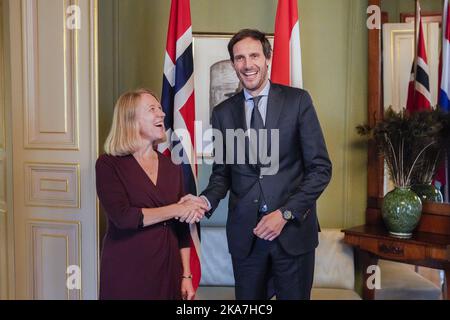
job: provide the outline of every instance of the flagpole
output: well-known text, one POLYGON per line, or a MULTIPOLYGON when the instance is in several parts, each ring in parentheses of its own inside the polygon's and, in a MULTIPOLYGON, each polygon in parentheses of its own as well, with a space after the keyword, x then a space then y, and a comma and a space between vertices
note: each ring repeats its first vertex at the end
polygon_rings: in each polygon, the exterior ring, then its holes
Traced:
POLYGON ((419 10, 418 11, 419 4, 419 0, 415 0, 415 9, 414 30, 414 76, 413 89, 414 87, 413 94, 413 101, 415 101, 416 92, 415 88, 417 76, 417 61, 418 51, 417 49, 418 45, 418 41, 419 27, 420 19, 416 19, 418 18, 419 10))
POLYGON ((419 0, 415 0, 415 11, 414 28, 414 49, 415 55, 413 56, 417 57, 417 49, 418 31, 418 25, 417 21, 418 13, 419 0))

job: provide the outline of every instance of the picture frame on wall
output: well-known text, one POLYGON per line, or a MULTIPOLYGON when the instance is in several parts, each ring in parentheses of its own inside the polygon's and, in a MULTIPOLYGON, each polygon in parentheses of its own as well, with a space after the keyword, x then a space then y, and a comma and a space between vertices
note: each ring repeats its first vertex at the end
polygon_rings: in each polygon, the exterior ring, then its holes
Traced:
MULTIPOLYGON (((239 80, 233 68, 228 51, 227 46, 233 35, 226 33, 193 33, 194 84, 195 92, 196 120, 201 122, 201 129, 196 127, 196 151, 197 157, 207 158, 211 158, 213 154, 211 127, 210 121, 213 108, 225 100, 242 90, 239 80)), ((266 35, 273 47, 273 35, 266 35)))
MULTIPOLYGON (((422 12, 421 15, 423 23, 439 23, 440 27, 442 23, 442 13, 438 12, 422 12)), ((415 21, 415 13, 400 13, 400 21, 403 23, 414 23, 415 21)))

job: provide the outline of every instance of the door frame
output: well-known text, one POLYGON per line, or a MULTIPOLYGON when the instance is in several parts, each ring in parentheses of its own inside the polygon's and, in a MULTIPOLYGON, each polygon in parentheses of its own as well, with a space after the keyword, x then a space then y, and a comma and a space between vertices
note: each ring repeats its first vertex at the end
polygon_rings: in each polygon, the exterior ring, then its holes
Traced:
POLYGON ((4 214, 6 231, 4 235, 0 235, 0 241, 4 241, 3 246, 6 250, 3 254, 3 259, 5 259, 6 270, 0 270, 0 279, 7 279, 4 281, 0 281, 0 298, 5 299, 13 299, 15 296, 15 267, 14 244, 14 230, 13 193, 12 195, 13 185, 12 172, 13 172, 12 149, 12 130, 11 123, 12 119, 11 110, 11 71, 9 61, 10 61, 9 22, 9 0, 0 0, 0 23, 3 31, 0 36, 0 111, 3 118, 3 133, 4 141, 0 142, 3 146, 5 151, 5 162, 4 175, 5 177, 4 186, 6 194, 6 210, 4 214))
MULTIPOLYGON (((6 242, 7 248, 7 297, 1 297, 2 286, 0 282, 0 298, 15 299, 20 295, 17 279, 21 267, 16 262, 18 255, 15 251, 16 247, 15 238, 16 225, 13 207, 14 170, 22 170, 20 162, 13 169, 13 148, 21 148, 21 146, 12 144, 13 138, 13 112, 12 108, 21 107, 21 100, 23 96, 23 74, 14 77, 11 70, 23 70, 23 57, 14 57, 9 53, 13 50, 22 52, 22 41, 11 36, 12 33, 22 30, 22 0, 0 0, 2 8, 0 21, 3 25, 4 45, 0 54, 4 53, 4 74, 0 76, 4 76, 4 97, 0 96, 5 103, 6 132, 7 162, 8 166, 7 175, 7 193, 8 211, 6 227, 7 238, 6 242)), ((81 170, 92 172, 99 152, 98 143, 98 20, 98 0, 88 0, 90 13, 88 17, 90 28, 88 32, 89 36, 89 50, 88 57, 86 52, 84 67, 89 63, 89 98, 89 104, 92 108, 89 112, 89 121, 82 123, 91 130, 92 136, 89 147, 89 156, 90 162, 89 166, 84 165, 81 170)), ((89 201, 90 208, 95 200, 95 216, 90 221, 95 222, 96 226, 89 226, 84 223, 80 231, 79 244, 84 248, 88 246, 95 246, 95 258, 90 255, 89 266, 95 261, 96 270, 83 271, 82 279, 90 279, 95 278, 97 293, 90 289, 85 290, 83 285, 80 294, 81 299, 93 299, 98 297, 100 241, 99 236, 99 206, 97 197, 93 194, 93 198, 80 200, 85 203, 89 201), (91 230, 95 227, 95 242, 94 235, 85 238, 86 230, 91 230)), ((85 178, 80 188, 88 184, 95 190, 95 173, 85 178)), ((83 266, 87 263, 80 257, 80 265, 83 266)), ((0 260, 1 258, 1 244, 3 240, 0 233, 0 260)), ((70 3, 78 4, 78 0, 70 0, 70 3)), ((2 275, 0 269, 0 281, 2 275)))

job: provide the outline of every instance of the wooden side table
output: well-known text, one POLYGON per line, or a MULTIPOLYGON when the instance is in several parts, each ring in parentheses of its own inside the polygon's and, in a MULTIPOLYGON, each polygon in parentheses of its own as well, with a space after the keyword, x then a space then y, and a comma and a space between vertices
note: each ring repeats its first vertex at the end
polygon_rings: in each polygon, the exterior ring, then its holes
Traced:
POLYGON ((446 235, 419 231, 413 234, 413 237, 409 239, 401 239, 390 236, 385 227, 381 225, 365 225, 343 230, 345 236, 344 241, 348 244, 356 248, 359 255, 359 261, 361 269, 363 273, 363 299, 374 299, 375 289, 369 289, 366 284, 370 273, 365 272, 370 265, 376 265, 379 258, 389 260, 432 268, 444 270, 445 274, 445 279, 443 291, 444 299, 450 299, 450 235, 446 235))

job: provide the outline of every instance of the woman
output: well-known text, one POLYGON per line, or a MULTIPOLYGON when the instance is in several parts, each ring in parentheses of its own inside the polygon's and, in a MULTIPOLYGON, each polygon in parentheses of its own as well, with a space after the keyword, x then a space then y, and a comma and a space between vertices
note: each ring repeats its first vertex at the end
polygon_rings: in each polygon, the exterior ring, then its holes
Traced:
POLYGON ((175 166, 170 159, 155 151, 154 146, 165 140, 164 114, 156 97, 148 90, 142 89, 126 93, 120 97, 115 107, 111 130, 105 144, 105 155, 100 156, 96 164, 97 193, 108 219, 108 228, 104 239, 101 260, 100 283, 100 299, 193 299, 195 294, 192 284, 189 262, 189 251, 190 239, 188 223, 193 223, 202 218, 206 208, 192 201, 177 203, 184 194, 181 167, 175 166))

